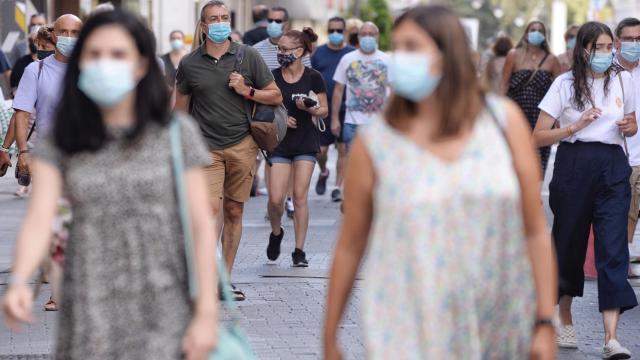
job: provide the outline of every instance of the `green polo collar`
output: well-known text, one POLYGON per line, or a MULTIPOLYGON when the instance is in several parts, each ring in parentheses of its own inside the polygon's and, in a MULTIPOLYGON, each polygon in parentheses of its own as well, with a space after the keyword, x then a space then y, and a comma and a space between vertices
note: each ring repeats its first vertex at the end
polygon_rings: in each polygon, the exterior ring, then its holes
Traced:
MULTIPOLYGON (((227 51, 223 56, 228 53, 229 54, 235 55, 240 45, 237 43, 231 40, 231 37, 227 38, 231 43, 227 51)), ((202 56, 211 56, 207 53, 206 46, 206 39, 200 47, 200 51, 202 56)))

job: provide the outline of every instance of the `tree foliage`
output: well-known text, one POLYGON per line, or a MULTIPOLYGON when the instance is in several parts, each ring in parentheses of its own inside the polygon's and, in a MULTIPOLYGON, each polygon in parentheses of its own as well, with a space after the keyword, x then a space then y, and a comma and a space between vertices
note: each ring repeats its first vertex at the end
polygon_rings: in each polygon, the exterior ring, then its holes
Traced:
POLYGON ((363 21, 371 21, 377 25, 380 31, 379 48, 384 51, 388 50, 390 47, 390 37, 393 20, 386 0, 368 0, 367 2, 360 0, 357 5, 355 0, 345 15, 347 17, 358 17, 363 21), (359 9, 359 17, 356 13, 356 5, 359 9))

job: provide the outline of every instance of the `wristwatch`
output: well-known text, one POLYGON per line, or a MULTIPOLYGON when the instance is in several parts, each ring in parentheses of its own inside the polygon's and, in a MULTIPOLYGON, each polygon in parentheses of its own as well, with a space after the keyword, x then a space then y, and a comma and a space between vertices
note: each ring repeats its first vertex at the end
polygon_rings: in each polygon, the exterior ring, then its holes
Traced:
POLYGON ((20 150, 18 155, 27 154, 30 152, 28 149, 26 150, 20 150))
POLYGON ((3 147, 5 146, 0 146, 0 151, 6 153, 10 153, 10 149, 3 147))

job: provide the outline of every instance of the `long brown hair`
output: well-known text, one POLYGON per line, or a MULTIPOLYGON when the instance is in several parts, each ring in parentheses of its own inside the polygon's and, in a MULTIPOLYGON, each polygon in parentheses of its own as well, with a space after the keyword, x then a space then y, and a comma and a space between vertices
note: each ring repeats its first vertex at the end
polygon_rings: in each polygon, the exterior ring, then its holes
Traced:
MULTIPOLYGON (((482 107, 485 92, 476 75, 476 69, 466 33, 461 24, 459 19, 449 7, 438 5, 417 6, 406 12, 395 21, 393 29, 397 29, 399 25, 406 21, 412 21, 424 30, 436 43, 442 55, 442 75, 441 80, 434 93, 436 97, 440 112, 440 119, 433 137, 437 138, 455 136, 466 126, 474 122, 476 116, 482 107)), ((416 115, 418 111, 417 103, 393 94, 385 114, 388 122, 395 127, 402 127, 404 121, 416 115)))

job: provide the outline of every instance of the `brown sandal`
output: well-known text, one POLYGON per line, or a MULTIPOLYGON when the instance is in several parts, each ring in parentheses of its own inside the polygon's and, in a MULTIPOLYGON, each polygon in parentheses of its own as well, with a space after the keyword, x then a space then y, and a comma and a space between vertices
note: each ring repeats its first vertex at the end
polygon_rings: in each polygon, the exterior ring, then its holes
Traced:
POLYGON ((44 305, 44 310, 47 311, 58 311, 58 307, 56 303, 50 298, 48 302, 44 305))

